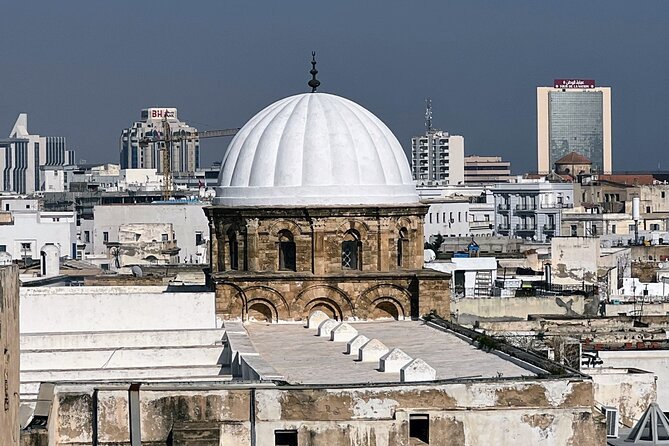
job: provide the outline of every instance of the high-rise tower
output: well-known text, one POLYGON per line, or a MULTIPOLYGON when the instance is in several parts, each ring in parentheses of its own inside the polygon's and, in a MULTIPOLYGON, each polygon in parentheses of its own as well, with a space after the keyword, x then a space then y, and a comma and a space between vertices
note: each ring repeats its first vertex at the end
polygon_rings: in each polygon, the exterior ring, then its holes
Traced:
POLYGON ((553 87, 537 87, 537 131, 538 173, 549 174, 557 160, 572 152, 580 154, 591 160, 593 172, 600 173, 611 173, 612 168, 611 153, 611 87, 597 87, 594 80, 566 79, 555 79, 553 87))

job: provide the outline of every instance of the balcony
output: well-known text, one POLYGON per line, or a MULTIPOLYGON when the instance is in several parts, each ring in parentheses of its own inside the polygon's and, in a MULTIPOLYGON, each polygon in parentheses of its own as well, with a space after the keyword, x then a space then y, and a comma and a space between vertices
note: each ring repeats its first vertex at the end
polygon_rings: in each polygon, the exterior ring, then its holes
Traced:
POLYGON ((497 232, 499 233, 508 234, 510 231, 510 225, 508 224, 499 224, 497 227, 497 232))
POLYGON ((499 212, 508 212, 510 209, 510 205, 507 203, 500 203, 502 204, 498 204, 497 208, 499 212))
POLYGON ((536 225, 534 224, 529 224, 525 225, 521 224, 516 224, 515 228, 515 232, 517 233, 532 232, 532 233, 536 232, 536 225))
POLYGON ((573 203, 549 203, 547 204, 545 203, 541 205, 541 209, 564 209, 573 208, 573 203))
POLYGON ((534 203, 519 203, 521 204, 516 204, 515 211, 516 209, 516 213, 523 212, 535 212, 537 209, 537 205, 534 203))

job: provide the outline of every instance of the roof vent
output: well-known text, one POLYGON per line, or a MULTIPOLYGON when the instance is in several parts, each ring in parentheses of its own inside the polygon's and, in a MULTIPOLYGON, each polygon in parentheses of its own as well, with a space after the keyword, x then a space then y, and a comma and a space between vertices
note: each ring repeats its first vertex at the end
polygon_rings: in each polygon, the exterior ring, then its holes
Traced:
POLYGON ((634 427, 625 441, 633 444, 664 445, 669 445, 669 421, 662 411, 657 403, 651 403, 639 421, 634 427))

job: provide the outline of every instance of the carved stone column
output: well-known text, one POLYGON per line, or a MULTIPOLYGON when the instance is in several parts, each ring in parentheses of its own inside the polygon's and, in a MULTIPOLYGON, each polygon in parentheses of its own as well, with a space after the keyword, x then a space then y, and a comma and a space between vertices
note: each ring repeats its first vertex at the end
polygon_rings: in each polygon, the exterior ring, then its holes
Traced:
POLYGON ((246 220, 247 244, 248 271, 258 271, 259 267, 258 246, 258 236, 259 218, 251 218, 246 220))
POLYGON ((312 239, 312 273, 318 275, 324 275, 326 272, 326 250, 324 236, 325 236, 326 224, 325 220, 321 219, 315 219, 311 221, 312 239))
POLYGON ((390 260, 392 256, 391 248, 389 245, 389 240, 392 224, 393 222, 391 218, 387 217, 379 217, 378 222, 377 240, 378 246, 378 260, 377 265, 378 271, 385 272, 390 270, 390 260))

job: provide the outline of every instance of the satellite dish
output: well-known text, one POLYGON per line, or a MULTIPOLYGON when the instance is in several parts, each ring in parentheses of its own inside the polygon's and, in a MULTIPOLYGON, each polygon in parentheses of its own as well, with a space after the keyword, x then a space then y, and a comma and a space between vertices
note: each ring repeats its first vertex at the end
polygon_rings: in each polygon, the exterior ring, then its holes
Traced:
POLYGON ((133 275, 133 276, 141 278, 142 276, 143 278, 143 272, 141 268, 139 266, 135 265, 136 266, 132 266, 131 271, 133 275))

